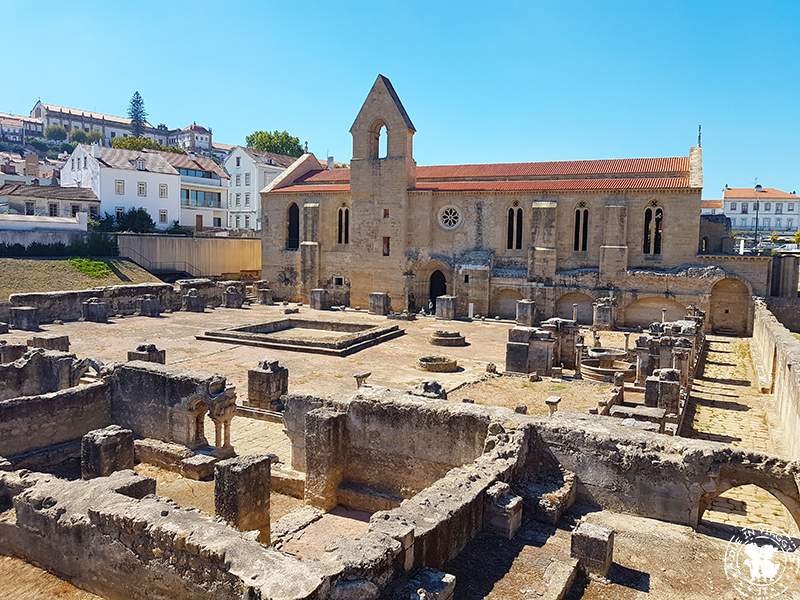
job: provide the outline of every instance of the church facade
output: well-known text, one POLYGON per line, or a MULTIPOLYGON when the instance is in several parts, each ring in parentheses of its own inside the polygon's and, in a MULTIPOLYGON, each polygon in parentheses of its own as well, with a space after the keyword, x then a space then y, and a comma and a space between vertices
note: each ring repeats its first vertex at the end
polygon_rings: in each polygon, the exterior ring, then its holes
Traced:
POLYGON ((351 128, 353 153, 349 168, 323 168, 312 154, 304 155, 262 191, 263 278, 269 281, 276 298, 307 302, 311 289, 326 288, 335 304, 367 307, 369 292, 389 292, 394 311, 427 309, 442 294, 456 295, 458 313, 513 318, 517 299, 535 299, 539 316, 570 316, 576 303, 580 322, 591 323, 593 302, 600 297, 615 297, 618 324, 644 327, 667 311, 667 319, 682 317, 690 303, 708 312, 710 328, 744 334, 752 328, 752 295, 767 295, 770 283, 769 257, 710 256, 699 253, 700 208, 702 187, 702 152, 698 146, 677 157, 524 163, 417 166, 413 154, 415 127, 388 78, 378 75, 351 128))

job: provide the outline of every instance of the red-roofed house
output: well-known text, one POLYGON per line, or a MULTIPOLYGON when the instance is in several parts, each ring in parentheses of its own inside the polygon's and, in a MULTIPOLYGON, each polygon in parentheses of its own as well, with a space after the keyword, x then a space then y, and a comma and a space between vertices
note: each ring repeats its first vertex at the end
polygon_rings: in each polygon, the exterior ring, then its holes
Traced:
POLYGON ((742 265, 715 256, 715 267, 698 254, 702 181, 702 149, 693 147, 686 156, 512 163, 418 166, 413 155, 414 126, 389 79, 378 75, 351 128, 353 152, 349 168, 324 168, 311 153, 302 156, 262 191, 263 277, 269 280, 277 298, 308 301, 312 289, 325 288, 331 303, 367 307, 370 292, 389 292, 394 310, 421 310, 446 293, 457 296, 457 313, 514 318, 517 300, 532 298, 541 317, 571 317, 575 305, 579 321, 592 322, 592 302, 600 296, 615 295, 618 303, 618 322, 641 327, 661 318, 662 307, 670 319, 683 317, 689 303, 711 311, 710 323, 717 329, 747 331, 751 293, 765 293, 769 259, 745 272, 758 274, 752 283, 735 275, 742 265), (701 282, 687 275, 695 265, 705 274, 701 282))
POLYGON ((794 191, 790 193, 777 189, 757 185, 752 188, 730 188, 726 186, 724 190, 724 214, 730 218, 732 229, 749 232, 765 237, 774 232, 780 235, 791 235, 800 228, 800 197, 794 191))

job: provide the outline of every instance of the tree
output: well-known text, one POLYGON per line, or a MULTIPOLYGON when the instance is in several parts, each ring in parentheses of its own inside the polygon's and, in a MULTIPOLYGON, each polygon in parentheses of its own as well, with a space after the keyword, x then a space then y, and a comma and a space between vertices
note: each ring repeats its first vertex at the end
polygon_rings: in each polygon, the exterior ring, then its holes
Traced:
POLYGON ((81 129, 71 129, 70 136, 70 141, 77 143, 81 143, 83 144, 88 143, 89 139, 88 133, 81 129))
POLYGON ((130 101, 128 112, 128 116, 131 121, 131 129, 133 137, 141 137, 144 132, 144 129, 146 125, 147 113, 145 109, 143 98, 141 96, 138 91, 135 91, 130 101))
POLYGON ((175 153, 186 154, 185 150, 172 146, 166 147, 151 139, 143 137, 115 137, 112 141, 112 147, 115 148, 140 151, 145 149, 171 152, 175 153))
POLYGON ((769 239, 772 243, 777 243, 779 240, 778 234, 774 231, 773 230, 770 234, 769 239))
POLYGON ((298 137, 291 136, 287 131, 267 131, 259 130, 252 133, 246 137, 246 143, 248 147, 260 151, 266 151, 295 157, 299 157, 304 153, 304 149, 298 137))
POLYGON ((46 139, 51 140, 62 141, 67 139, 67 133, 66 129, 62 126, 58 125, 50 125, 44 130, 44 135, 46 139))
POLYGON ((799 244, 800 246, 800 229, 798 229, 794 234, 793 238, 795 244, 799 244))
POLYGON ((103 135, 101 131, 93 130, 87 133, 88 143, 99 143, 103 140, 103 135))
POLYGON ((28 144, 37 150, 41 153, 47 152, 49 145, 45 141, 38 139, 33 139, 28 142, 28 144))

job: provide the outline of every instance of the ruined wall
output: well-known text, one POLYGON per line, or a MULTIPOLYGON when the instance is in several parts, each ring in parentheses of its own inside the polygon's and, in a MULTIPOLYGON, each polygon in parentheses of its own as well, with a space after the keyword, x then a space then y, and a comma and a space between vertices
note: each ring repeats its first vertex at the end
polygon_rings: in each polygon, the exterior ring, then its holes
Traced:
POLYGON ((51 393, 22 397, 0 401, 0 456, 9 456, 31 450, 78 439, 89 431, 107 426, 111 423, 109 386, 103 381, 51 393))
POLYGON ((37 349, 30 350, 21 358, 11 363, 0 364, 0 400, 24 396, 30 396, 52 392, 67 388, 75 383, 73 380, 76 375, 74 370, 75 356, 60 352, 37 349))
POLYGON ((791 331, 796 333, 800 333, 800 298, 796 297, 792 298, 775 298, 771 297, 766 300, 768 308, 781 324, 791 331))
POLYGON ((774 408, 780 428, 774 428, 780 432, 781 438, 778 442, 785 447, 791 457, 800 460, 800 340, 784 327, 760 299, 756 304, 752 343, 752 356, 759 380, 762 387, 770 390, 774 395, 774 408))

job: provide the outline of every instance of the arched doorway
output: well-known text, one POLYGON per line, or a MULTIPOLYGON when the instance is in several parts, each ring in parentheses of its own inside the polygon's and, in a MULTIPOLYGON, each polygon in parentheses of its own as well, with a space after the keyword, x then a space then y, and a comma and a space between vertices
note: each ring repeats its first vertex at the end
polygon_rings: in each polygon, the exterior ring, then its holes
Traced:
POLYGON ((441 271, 437 269, 431 274, 429 282, 429 297, 430 301, 433 305, 435 311, 436 301, 437 297, 447 294, 447 284, 445 276, 441 271))
POLYGON ((573 309, 573 304, 578 304, 578 323, 587 325, 592 324, 593 314, 592 304, 593 300, 589 295, 576 292, 571 292, 560 297, 556 304, 556 316, 565 319, 572 319, 573 309))
POLYGON ((656 297, 647 297, 641 298, 633 302, 624 309, 624 324, 629 327, 638 327, 647 328, 652 323, 662 321, 662 309, 666 309, 666 321, 674 321, 682 319, 686 316, 686 307, 672 299, 661 296, 656 297))
POLYGON ((797 530, 800 525, 800 508, 796 500, 753 484, 735 485, 720 493, 714 492, 703 497, 701 503, 700 526, 729 528, 740 527, 751 527, 755 524, 785 531, 797 530))
POLYGON ((746 335, 748 328, 748 320, 751 310, 751 299, 749 291, 746 285, 738 279, 727 278, 719 281, 711 288, 710 307, 711 327, 713 332, 734 335, 746 335))
POLYGON ((504 319, 516 319, 516 306, 518 301, 523 299, 519 291, 511 289, 502 289, 494 293, 490 310, 491 314, 498 316, 504 319))

